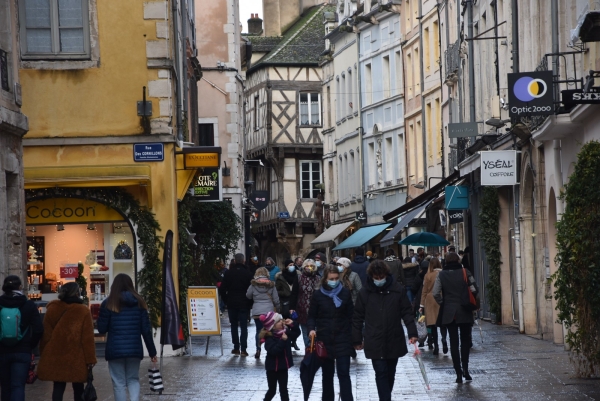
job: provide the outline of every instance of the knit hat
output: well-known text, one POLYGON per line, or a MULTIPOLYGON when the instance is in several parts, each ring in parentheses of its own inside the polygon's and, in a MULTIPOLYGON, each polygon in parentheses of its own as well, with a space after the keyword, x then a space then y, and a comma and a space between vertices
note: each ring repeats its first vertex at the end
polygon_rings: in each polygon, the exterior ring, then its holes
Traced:
POLYGON ((372 257, 373 255, 372 251, 367 251, 366 254, 367 257, 372 257))
POLYGON ((342 257, 337 260, 337 264, 338 263, 342 265, 346 268, 350 267, 351 263, 350 259, 342 257))
POLYGON ((274 325, 279 321, 283 319, 282 315, 271 311, 266 314, 260 316, 260 319, 263 324, 264 329, 268 331, 272 330, 274 325))

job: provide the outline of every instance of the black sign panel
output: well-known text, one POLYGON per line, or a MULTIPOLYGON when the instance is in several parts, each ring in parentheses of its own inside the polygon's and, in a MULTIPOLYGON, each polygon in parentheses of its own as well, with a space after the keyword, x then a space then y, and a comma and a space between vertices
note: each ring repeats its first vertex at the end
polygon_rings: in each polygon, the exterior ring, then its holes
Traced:
POLYGON ((257 210, 261 210, 265 209, 268 205, 270 201, 270 196, 269 191, 256 191, 251 194, 251 195, 250 199, 254 206, 257 210))
POLYGON ((554 110, 553 103, 553 76, 551 71, 539 71, 537 72, 516 73, 508 74, 509 98, 509 114, 511 118, 524 116, 547 115, 553 114, 554 110))
POLYGON ((220 168, 202 168, 200 171, 193 184, 194 196, 200 201, 221 201, 220 173, 220 168))
POLYGON ((367 213, 363 211, 359 212, 356 212, 356 220, 361 223, 364 224, 368 223, 367 222, 367 213))
POLYGON ((460 210, 461 211, 455 210, 451 210, 453 211, 448 210, 449 216, 449 223, 452 224, 460 223, 464 221, 464 211, 460 210))
POLYGON ((600 87, 591 87, 585 94, 582 89, 576 90, 562 90, 562 101, 566 108, 568 109, 578 104, 600 104, 600 87))
POLYGON ((9 82, 8 67, 8 63, 7 52, 1 49, 0 50, 0 86, 3 90, 8 91, 9 91, 9 82))

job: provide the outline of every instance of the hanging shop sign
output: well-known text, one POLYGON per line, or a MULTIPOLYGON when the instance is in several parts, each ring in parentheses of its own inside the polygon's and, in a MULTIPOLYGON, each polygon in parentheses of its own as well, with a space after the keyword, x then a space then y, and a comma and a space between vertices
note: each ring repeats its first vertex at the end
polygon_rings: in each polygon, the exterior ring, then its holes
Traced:
POLYGON ((251 194, 250 199, 254 207, 255 208, 260 211, 260 210, 264 210, 268 205, 270 201, 270 196, 269 191, 255 191, 251 194))
POLYGON ((26 208, 26 225, 84 223, 99 222, 118 222, 126 219, 115 210, 103 204, 89 200, 74 198, 52 198, 43 200, 37 200, 27 203, 26 208))
POLYGON ((593 87, 584 93, 583 89, 571 90, 562 90, 562 101, 565 107, 569 108, 575 105, 580 104, 600 104, 600 87, 593 87))
POLYGON ((367 212, 364 211, 356 212, 356 217, 355 217, 358 222, 362 224, 366 224, 368 219, 367 212))
POLYGON ((455 224, 460 223, 464 221, 464 211, 459 211, 455 210, 453 211, 449 211, 449 224, 455 224))
POLYGON ((480 152, 481 166, 481 185, 486 186, 493 186, 514 185, 518 183, 517 174, 517 152, 512 150, 506 150, 502 151, 484 151, 480 152))
POLYGON ((539 71, 537 72, 516 73, 508 74, 509 98, 509 115, 511 118, 524 116, 547 115, 553 114, 553 75, 552 71, 539 71))
POLYGON ((164 143, 149 143, 147 144, 133 144, 133 154, 135 162, 145 162, 164 161, 164 143))
POLYGON ((221 180, 221 173, 219 168, 204 168, 199 170, 199 174, 196 176, 193 187, 194 195, 198 201, 207 202, 222 201, 221 180))
POLYGON ((184 147, 181 151, 177 151, 175 155, 182 155, 183 159, 184 169, 195 169, 205 167, 220 167, 222 150, 221 147, 207 146, 198 146, 194 147, 184 147))
POLYGON ((478 135, 478 124, 475 122, 471 122, 467 123, 448 123, 448 134, 449 138, 457 138, 474 137, 478 135))
POLYGON ((445 186, 445 208, 448 210, 464 210, 469 208, 469 194, 467 186, 445 186))

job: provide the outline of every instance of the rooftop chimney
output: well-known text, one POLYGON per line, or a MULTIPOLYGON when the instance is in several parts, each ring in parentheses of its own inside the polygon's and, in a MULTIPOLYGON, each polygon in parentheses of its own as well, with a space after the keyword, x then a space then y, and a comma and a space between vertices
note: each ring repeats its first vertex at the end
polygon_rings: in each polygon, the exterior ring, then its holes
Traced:
POLYGON ((262 19, 258 17, 258 14, 251 14, 251 18, 247 20, 248 24, 248 33, 251 35, 260 35, 263 33, 263 29, 262 25, 263 21, 262 19))

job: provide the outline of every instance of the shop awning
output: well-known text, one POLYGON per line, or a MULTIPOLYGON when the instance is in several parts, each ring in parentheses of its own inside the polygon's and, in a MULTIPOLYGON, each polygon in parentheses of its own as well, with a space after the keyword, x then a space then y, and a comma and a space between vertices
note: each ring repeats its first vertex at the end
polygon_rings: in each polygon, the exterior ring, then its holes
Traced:
POLYGON ((417 207, 407 212, 399 218, 400 220, 392 230, 390 231, 381 239, 380 244, 383 247, 392 245, 397 234, 398 234, 415 218, 419 217, 431 203, 434 200, 430 200, 424 204, 417 207))
POLYGON ((446 186, 450 185, 459 179, 460 177, 459 171, 455 171, 450 175, 431 188, 415 198, 409 202, 390 212, 384 215, 383 218, 384 220, 388 221, 421 205, 428 201, 433 199, 437 197, 439 193, 443 191, 446 186))
POLYGON ((481 166, 480 156, 479 152, 462 161, 459 165, 460 176, 462 177, 468 174, 477 169, 481 166))
POLYGON ((28 167, 24 168, 24 175, 25 189, 32 189, 58 187, 101 187, 140 186, 145 187, 147 193, 148 203, 148 207, 152 208, 152 196, 150 174, 150 166, 144 165, 113 165, 109 166, 72 166, 50 167, 28 167))
POLYGON ((343 223, 331 225, 327 230, 314 240, 311 242, 311 246, 314 248, 326 247, 332 245, 331 243, 345 231, 349 227, 355 222, 353 221, 343 223))
POLYGON ((391 225, 390 223, 386 223, 373 226, 369 226, 361 228, 355 233, 340 244, 332 250, 341 250, 345 249, 358 247, 363 245, 379 234, 391 225))

